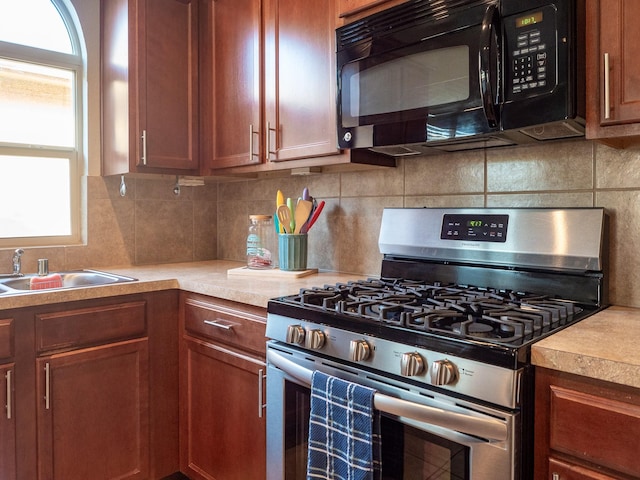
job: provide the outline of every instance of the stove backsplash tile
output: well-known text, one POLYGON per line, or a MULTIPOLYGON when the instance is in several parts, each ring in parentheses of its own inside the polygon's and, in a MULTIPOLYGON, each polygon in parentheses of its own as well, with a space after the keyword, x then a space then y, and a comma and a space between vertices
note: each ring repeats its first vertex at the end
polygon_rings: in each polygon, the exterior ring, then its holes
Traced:
MULTIPOLYGON (((636 197, 640 194, 640 149, 617 150, 582 139, 547 143, 541 145, 435 155, 400 160, 398 168, 344 173, 247 181, 251 188, 246 190, 245 210, 234 208, 241 225, 260 202, 272 202, 272 194, 280 187, 287 197, 295 195, 308 185, 313 195, 328 202, 319 224, 313 227, 309 241, 309 265, 323 269, 349 272, 360 277, 379 274, 380 258, 377 249, 380 215, 384 207, 445 207, 482 206, 521 207, 580 207, 603 206, 611 212, 610 299, 614 304, 640 307, 640 290, 631 288, 637 282, 640 270, 640 256, 633 251, 632 244, 640 242, 640 232, 631 225, 640 225, 640 211, 636 197)), ((221 242, 221 231, 218 240, 218 258, 240 260, 227 246, 231 241, 227 239, 221 242)), ((220 222, 227 209, 228 202, 220 189, 218 200, 218 217, 220 222)), ((234 242, 244 242, 243 231, 234 242)))

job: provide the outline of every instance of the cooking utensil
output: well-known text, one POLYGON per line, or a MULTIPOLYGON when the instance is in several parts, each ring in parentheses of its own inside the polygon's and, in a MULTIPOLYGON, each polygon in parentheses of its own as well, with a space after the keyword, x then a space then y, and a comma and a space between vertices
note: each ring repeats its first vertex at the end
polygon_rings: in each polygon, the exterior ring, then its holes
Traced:
POLYGON ((287 225, 289 233, 293 233, 293 232, 295 228, 295 211, 293 201, 291 198, 287 198, 286 204, 289 209, 290 212, 289 216, 290 220, 290 224, 287 225))
POLYGON ((281 190, 277 190, 276 205, 276 219, 278 220, 277 225, 276 232, 279 233, 284 233, 284 230, 280 224, 279 220, 277 217, 277 210, 281 205, 285 205, 284 197, 282 192, 281 190))
POLYGON ((307 233, 310 228, 311 228, 318 218, 323 209, 325 205, 325 201, 323 199, 318 205, 313 212, 311 217, 303 226, 301 230, 301 233, 307 233))
POLYGON ((280 205, 277 210, 277 215, 280 225, 280 226, 284 233, 291 233, 290 229, 291 221, 292 223, 290 209, 285 205, 280 205))
POLYGON ((300 234, 302 228, 309 218, 313 205, 311 201, 305 200, 299 200, 295 209, 295 215, 294 219, 295 221, 295 225, 294 234, 300 234))

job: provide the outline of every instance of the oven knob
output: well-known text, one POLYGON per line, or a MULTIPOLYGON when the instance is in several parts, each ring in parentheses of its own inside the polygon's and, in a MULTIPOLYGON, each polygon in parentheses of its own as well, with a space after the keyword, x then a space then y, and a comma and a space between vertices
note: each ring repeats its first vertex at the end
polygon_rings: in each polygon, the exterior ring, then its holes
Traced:
POLYGON ((286 336, 286 342, 290 344, 295 344, 302 345, 305 340, 305 329, 300 325, 289 325, 287 329, 286 336))
POLYGON ((402 354, 401 359, 401 375, 406 376, 415 376, 420 375, 424 371, 425 367, 425 363, 423 359, 419 353, 415 352, 407 352, 402 354))
POLYGON ((458 379, 458 370, 454 363, 446 359, 444 360, 438 360, 431 363, 431 384, 438 386, 454 384, 458 379))
POLYGON ((320 349, 324 346, 325 342, 325 335, 323 331, 318 329, 312 329, 307 332, 305 340, 305 347, 311 349, 316 350, 320 349))
POLYGON ((351 361, 358 362, 365 361, 370 358, 371 353, 371 349, 368 343, 364 340, 350 340, 350 357, 351 361))

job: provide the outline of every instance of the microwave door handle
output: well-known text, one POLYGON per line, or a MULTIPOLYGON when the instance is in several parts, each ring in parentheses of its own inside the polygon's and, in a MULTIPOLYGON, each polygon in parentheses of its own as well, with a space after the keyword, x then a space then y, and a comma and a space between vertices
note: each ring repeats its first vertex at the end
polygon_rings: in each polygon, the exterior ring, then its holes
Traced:
MULTIPOLYGON (((375 408, 381 412, 398 417, 402 417, 427 424, 495 441, 505 441, 508 436, 506 424, 496 419, 469 415, 443 409, 415 403, 409 401, 375 392, 373 401, 375 408)), ((299 381, 305 386, 310 387, 313 371, 303 367, 277 353, 272 350, 268 350, 267 355, 268 362, 299 381)))
POLYGON ((486 118, 490 127, 494 128, 498 127, 499 119, 499 114, 497 108, 497 86, 492 83, 491 69, 492 51, 492 39, 494 35, 498 36, 498 40, 496 43, 496 48, 500 49, 500 19, 498 9, 494 4, 487 8, 482 24, 480 43, 479 64, 480 89, 481 97, 486 118))

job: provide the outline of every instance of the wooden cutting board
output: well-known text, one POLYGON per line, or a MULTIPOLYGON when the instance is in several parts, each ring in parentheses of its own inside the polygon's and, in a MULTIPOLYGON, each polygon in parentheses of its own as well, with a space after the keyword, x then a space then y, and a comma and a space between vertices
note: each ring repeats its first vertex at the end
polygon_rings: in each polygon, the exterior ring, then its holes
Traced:
POLYGON ((292 279, 299 278, 314 274, 319 271, 316 269, 309 269, 297 271, 284 271, 277 268, 275 269, 263 269, 265 270, 250 269, 246 266, 227 270, 227 276, 249 277, 258 278, 277 278, 286 279, 284 278, 292 279))

